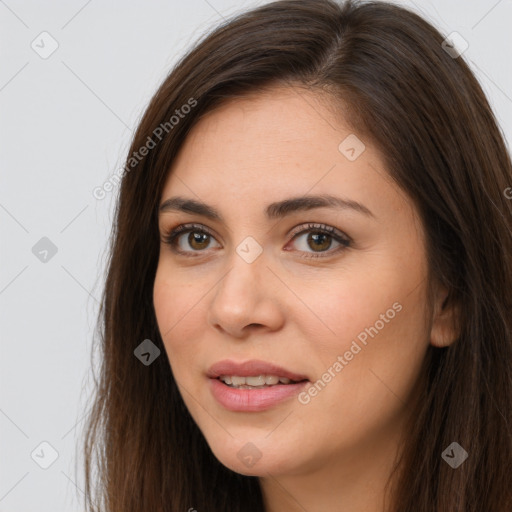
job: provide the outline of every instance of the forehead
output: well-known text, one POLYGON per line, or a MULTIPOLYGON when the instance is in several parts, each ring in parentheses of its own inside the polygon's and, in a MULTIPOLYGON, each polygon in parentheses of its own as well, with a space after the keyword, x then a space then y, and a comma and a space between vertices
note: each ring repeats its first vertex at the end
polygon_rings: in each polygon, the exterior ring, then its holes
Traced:
POLYGON ((384 198, 391 185, 378 150, 368 141, 360 139, 326 104, 328 98, 301 88, 276 88, 237 98, 231 99, 202 117, 189 133, 172 165, 163 190, 162 199, 175 195, 208 199, 209 203, 226 203, 233 208, 260 200, 266 204, 286 197, 303 195, 309 192, 321 194, 337 193, 355 200, 373 194, 384 198), (352 160, 340 149, 346 140, 360 142, 356 148, 360 155, 352 160))
POLYGON ((267 149, 271 149, 274 155, 280 152, 287 154, 288 147, 300 144, 305 145, 301 151, 321 149, 326 150, 333 136, 337 139, 339 130, 344 128, 340 119, 327 109, 325 105, 326 97, 301 88, 285 88, 281 87, 242 97, 231 99, 203 116, 190 133, 186 143, 205 143, 215 141, 215 145, 221 143, 224 147, 236 143, 234 149, 243 149, 248 155, 261 153, 256 142, 264 143, 267 149))
MULTIPOLYGON (((172 165, 171 170, 194 181, 205 178, 213 172, 217 180, 222 180, 223 176, 242 181, 245 176, 254 182, 270 175, 275 182, 287 177, 311 181, 340 161, 339 145, 352 131, 325 106, 325 98, 304 89, 279 87, 230 100, 204 115, 195 125, 188 135, 172 165)), ((365 154, 376 156, 374 149, 366 142, 365 154)), ((174 182, 172 175, 170 171, 169 181, 174 182)))

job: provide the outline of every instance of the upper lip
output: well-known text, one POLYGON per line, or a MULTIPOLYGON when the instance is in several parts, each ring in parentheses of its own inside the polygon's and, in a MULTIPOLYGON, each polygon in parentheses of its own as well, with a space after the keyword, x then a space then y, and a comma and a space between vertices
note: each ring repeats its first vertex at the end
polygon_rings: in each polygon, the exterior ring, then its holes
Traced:
POLYGON ((274 375, 280 377, 285 377, 295 381, 309 380, 307 376, 293 372, 275 364, 259 360, 250 360, 243 362, 239 362, 228 360, 223 360, 212 364, 207 373, 208 378, 217 378, 223 375, 230 376, 243 376, 274 375))

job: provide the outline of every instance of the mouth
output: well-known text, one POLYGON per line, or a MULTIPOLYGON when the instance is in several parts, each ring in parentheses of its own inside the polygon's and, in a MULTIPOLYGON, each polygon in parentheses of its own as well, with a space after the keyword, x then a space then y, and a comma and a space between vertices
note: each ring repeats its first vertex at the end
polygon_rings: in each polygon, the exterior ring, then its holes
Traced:
POLYGON ((228 360, 224 360, 213 365, 207 373, 210 383, 210 388, 213 398, 225 409, 235 412, 258 412, 270 409, 286 402, 302 391, 310 380, 307 376, 293 372, 275 364, 257 360, 253 360, 240 363, 228 360))

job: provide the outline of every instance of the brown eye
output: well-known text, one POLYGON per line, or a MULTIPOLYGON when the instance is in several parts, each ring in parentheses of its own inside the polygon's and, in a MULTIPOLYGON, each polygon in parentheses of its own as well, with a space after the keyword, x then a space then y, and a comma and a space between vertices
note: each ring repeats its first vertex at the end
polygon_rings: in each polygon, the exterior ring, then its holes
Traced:
POLYGON ((207 249, 211 248, 211 242, 215 239, 212 234, 208 232, 205 228, 194 225, 181 225, 171 231, 163 237, 163 241, 170 246, 173 251, 179 254, 189 255, 194 256, 194 253, 199 253, 207 249), (185 237, 186 233, 189 235, 185 237))
POLYGON ((190 232, 187 239, 189 246, 196 250, 201 250, 207 248, 209 241, 210 235, 204 233, 194 232, 190 232))
MULTIPOLYGON (((307 227, 293 236, 291 242, 299 246, 298 252, 302 253, 301 258, 311 258, 328 257, 346 249, 351 245, 351 239, 335 228, 321 224, 309 224, 301 227, 307 227), (333 244, 336 244, 332 251, 333 244)), ((170 246, 175 253, 187 256, 198 256, 210 249, 215 247, 212 242, 217 243, 216 247, 220 247, 213 234, 206 228, 200 225, 192 225, 188 224, 179 226, 163 236, 163 241, 170 246)))
POLYGON ((351 239, 333 227, 317 224, 308 224, 306 229, 299 232, 294 235, 292 241, 301 253, 303 252, 302 258, 310 258, 327 257, 344 250, 349 247, 351 243, 351 239), (333 247, 333 244, 336 244, 333 250, 328 250, 333 247))
POLYGON ((309 233, 307 238, 307 242, 308 246, 315 250, 325 251, 331 246, 332 238, 331 236, 324 233, 309 233))

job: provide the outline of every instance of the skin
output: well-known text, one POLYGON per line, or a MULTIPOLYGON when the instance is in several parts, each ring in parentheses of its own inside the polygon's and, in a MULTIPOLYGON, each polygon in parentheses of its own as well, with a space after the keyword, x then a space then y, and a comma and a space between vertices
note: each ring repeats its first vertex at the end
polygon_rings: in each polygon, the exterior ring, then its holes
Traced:
POLYGON ((277 88, 232 100, 203 117, 189 134, 167 178, 160 202, 177 195, 206 202, 220 211, 226 222, 213 221, 197 214, 169 211, 158 216, 161 236, 182 223, 197 223, 215 233, 202 244, 190 244, 189 233, 181 234, 180 248, 197 257, 176 254, 163 240, 154 285, 155 312, 172 370, 186 405, 218 460, 236 473, 259 476, 267 511, 334 511, 375 512, 384 510, 384 488, 400 446, 408 407, 428 345, 445 346, 453 341, 452 311, 440 308, 448 291, 438 286, 432 316, 427 317, 426 292, 428 273, 422 224, 412 202, 389 177, 378 150, 362 136, 366 149, 352 162, 338 150, 339 143, 354 132, 328 109, 319 94, 293 87, 277 88), (262 359, 317 380, 348 350, 359 334, 378 320, 397 302, 403 307, 365 345, 307 405, 293 397, 263 412, 234 412, 224 409, 210 394, 206 372, 213 363, 225 359, 239 360, 262 359), (326 193, 360 202, 373 212, 374 218, 350 209, 320 208, 296 212, 281 219, 268 220, 263 212, 267 204, 294 196, 326 193), (329 237, 318 246, 307 238, 309 222, 332 226, 351 238, 352 244, 339 252, 340 243, 329 237), (235 250, 248 235, 256 239, 263 251, 253 263, 247 263, 235 250), (245 465, 236 455, 250 441, 262 456, 251 468, 245 465), (297 238, 290 236, 291 229, 303 226, 297 238), (320 254, 318 258, 303 259, 303 255, 320 254))

